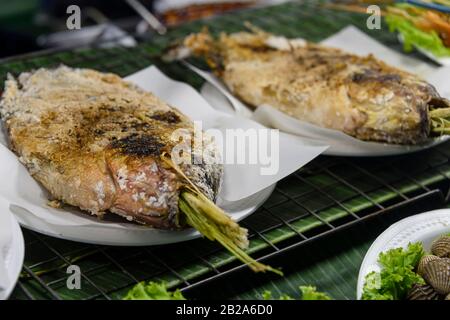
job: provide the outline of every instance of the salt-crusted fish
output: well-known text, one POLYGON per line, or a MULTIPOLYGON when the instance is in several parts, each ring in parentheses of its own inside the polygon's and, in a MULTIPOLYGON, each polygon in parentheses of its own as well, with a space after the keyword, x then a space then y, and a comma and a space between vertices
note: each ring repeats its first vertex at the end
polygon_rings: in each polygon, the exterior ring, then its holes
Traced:
POLYGON ((448 132, 450 102, 439 95, 433 86, 416 76, 386 64, 371 55, 363 57, 348 53, 341 50, 307 42, 300 39, 289 39, 273 35, 250 26, 251 32, 242 32, 230 34, 223 33, 216 39, 206 31, 188 36, 180 44, 168 51, 166 58, 173 59, 185 58, 191 55, 204 58, 215 74, 221 78, 229 89, 244 102, 253 107, 265 104, 270 105, 295 118, 323 127, 338 130, 362 140, 386 142, 396 144, 420 144, 433 134, 448 132))
POLYGON ((73 69, 63 66, 53 70, 41 69, 34 72, 23 73, 16 79, 11 77, 7 80, 0 107, 1 115, 9 137, 11 148, 27 168, 32 176, 46 188, 53 198, 99 216, 112 212, 133 221, 159 228, 178 229, 189 223, 210 239, 219 241, 255 270, 266 270, 267 267, 255 262, 240 249, 247 246, 246 230, 241 228, 213 203, 218 193, 222 175, 221 161, 210 161, 219 155, 215 145, 209 138, 203 145, 203 154, 211 156, 208 163, 197 161, 191 164, 175 164, 170 157, 171 151, 177 142, 171 136, 175 129, 193 130, 193 124, 187 117, 152 94, 144 91, 114 75, 86 69, 73 69))

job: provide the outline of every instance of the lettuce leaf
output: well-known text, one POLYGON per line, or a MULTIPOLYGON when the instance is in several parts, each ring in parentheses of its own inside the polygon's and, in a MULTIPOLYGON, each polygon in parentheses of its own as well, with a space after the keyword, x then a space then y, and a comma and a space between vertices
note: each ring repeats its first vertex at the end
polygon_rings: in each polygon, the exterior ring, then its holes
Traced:
POLYGON ((381 272, 372 272, 366 275, 365 282, 363 289, 362 300, 395 300, 404 299, 411 288, 416 283, 421 284, 425 283, 422 277, 414 272, 415 269, 425 252, 421 243, 410 243, 406 249, 400 248, 392 249, 384 253, 380 253, 378 261, 382 268, 381 272))
POLYGON ((150 282, 146 284, 142 282, 133 287, 122 300, 186 300, 178 289, 173 292, 168 291, 165 283, 163 281, 162 283, 150 282))
POLYGON ((414 26, 415 25, 403 17, 393 14, 389 14, 384 18, 389 27, 390 32, 399 32, 403 37, 403 45, 406 52, 413 51, 414 47, 418 47, 430 52, 438 57, 443 57, 450 56, 450 48, 446 47, 439 36, 435 31, 427 32, 421 30, 414 26))
MULTIPOLYGON (((327 294, 320 292, 317 291, 316 287, 312 286, 300 286, 299 289, 301 293, 301 298, 298 300, 331 300, 331 299, 327 294)), ((274 299, 271 292, 270 291, 266 291, 262 294, 262 298, 265 300, 274 300, 274 299)), ((283 294, 279 296, 277 300, 295 300, 295 299, 285 294, 283 294)))
POLYGON ((331 299, 327 294, 320 292, 319 293, 316 289, 316 287, 310 286, 301 286, 299 287, 302 293, 302 300, 331 300, 331 299))
MULTIPOLYGON (((271 292, 267 290, 262 294, 263 301, 264 300, 274 300, 274 299, 271 292)), ((289 296, 290 295, 283 294, 282 295, 281 294, 277 300, 293 300, 295 299, 289 296)))

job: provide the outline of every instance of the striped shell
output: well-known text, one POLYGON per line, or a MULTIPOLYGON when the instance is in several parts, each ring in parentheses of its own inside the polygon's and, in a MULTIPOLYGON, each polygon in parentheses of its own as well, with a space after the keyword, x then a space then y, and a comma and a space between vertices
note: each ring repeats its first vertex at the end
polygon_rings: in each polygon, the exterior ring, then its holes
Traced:
POLYGON ((429 285, 423 284, 414 284, 413 286, 408 293, 406 300, 437 300, 439 297, 438 293, 429 285))
POLYGON ((425 267, 429 262, 440 258, 434 255, 424 255, 421 259, 418 265, 417 269, 417 273, 421 276, 423 277, 425 271, 425 267))
POLYGON ((435 259, 430 261, 425 265, 423 277, 427 283, 433 287, 438 293, 442 295, 446 295, 450 293, 450 262, 446 259, 435 259))
POLYGON ((439 257, 445 257, 450 258, 450 236, 445 235, 441 237, 434 241, 432 245, 431 250, 433 254, 439 257))

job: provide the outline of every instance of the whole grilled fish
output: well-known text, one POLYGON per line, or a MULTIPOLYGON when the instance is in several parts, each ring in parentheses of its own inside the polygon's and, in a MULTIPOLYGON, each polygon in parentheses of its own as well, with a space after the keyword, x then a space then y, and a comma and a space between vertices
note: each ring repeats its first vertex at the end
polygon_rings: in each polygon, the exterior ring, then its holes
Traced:
MULTIPOLYGON (((107 212, 113 212, 130 220, 160 228, 179 228, 178 209, 179 191, 184 182, 174 170, 161 161, 162 152, 170 152, 175 143, 171 138, 172 131, 181 128, 193 131, 193 124, 186 116, 151 94, 143 91, 115 75, 88 70, 60 67, 53 70, 40 69, 34 72, 20 74, 17 80, 11 78, 7 81, 1 104, 1 114, 9 135, 11 147, 29 171, 49 192, 56 199, 100 216, 107 212)), ((184 174, 211 200, 215 201, 222 175, 222 166, 218 164, 183 165, 184 174)), ((204 146, 214 151, 215 145, 204 146)))
MULTIPOLYGON (((193 135, 193 123, 183 114, 151 94, 143 91, 113 74, 108 74, 86 69, 73 69, 63 66, 53 70, 40 69, 34 72, 23 73, 16 79, 9 77, 0 104, 0 113, 9 136, 11 147, 34 178, 42 184, 54 198, 99 216, 111 212, 124 217, 128 220, 159 228, 178 229, 190 224, 209 239, 218 241, 239 259, 255 271, 277 271, 252 259, 242 249, 248 246, 247 230, 242 228, 221 209, 214 204, 220 185, 223 171, 216 144, 206 134, 201 151, 193 147, 188 156, 196 160, 177 164, 170 157, 172 149, 180 143, 179 139, 172 139, 172 134, 177 128, 193 135)), ((181 150, 188 150, 188 145, 181 150)))
POLYGON ((424 142, 430 135, 432 130, 442 133, 448 130, 441 120, 449 115, 450 102, 440 97, 433 86, 414 75, 389 66, 371 55, 364 57, 298 39, 287 39, 250 27, 253 31, 228 34, 223 33, 216 39, 206 31, 188 36, 182 44, 168 52, 169 59, 182 58, 194 55, 205 59, 214 72, 219 76, 233 93, 246 103, 253 107, 268 104, 293 117, 323 127, 338 130, 362 140, 386 142, 396 144, 416 144, 424 142), (446 108, 444 112, 430 113, 432 109, 446 108))

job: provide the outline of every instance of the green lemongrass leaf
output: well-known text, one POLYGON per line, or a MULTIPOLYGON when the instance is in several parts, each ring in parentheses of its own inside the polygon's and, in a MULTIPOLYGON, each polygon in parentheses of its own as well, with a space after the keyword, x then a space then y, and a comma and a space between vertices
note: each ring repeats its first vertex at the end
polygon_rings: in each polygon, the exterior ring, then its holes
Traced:
POLYGON ((432 109, 431 109, 429 113, 431 124, 431 131, 432 133, 443 134, 449 134, 450 132, 450 106, 448 107, 432 109))
POLYGON ((450 106, 447 108, 441 108, 431 109, 430 112, 430 117, 436 119, 450 119, 450 106))
POLYGON ((198 188, 171 159, 168 153, 162 153, 161 158, 167 165, 175 170, 179 175, 185 179, 187 184, 181 192, 179 202, 179 207, 186 217, 186 222, 193 227, 210 240, 217 241, 236 257, 251 268, 254 272, 261 272, 270 271, 278 274, 283 275, 281 271, 256 261, 242 250, 248 247, 247 230, 241 227, 233 220, 219 207, 201 192, 198 188))
POLYGON ((191 190, 186 191, 182 191, 180 195, 179 206, 186 216, 187 223, 196 229, 208 239, 217 241, 241 261, 249 266, 254 272, 260 272, 271 271, 282 276, 282 272, 264 264, 257 262, 241 249, 239 245, 243 243, 243 238, 246 238, 246 230, 238 226, 231 218, 225 219, 224 218, 218 219, 214 216, 221 214, 221 209, 216 206, 212 207, 208 206, 203 206, 202 198, 191 190), (217 223, 219 219, 222 223, 217 223))

